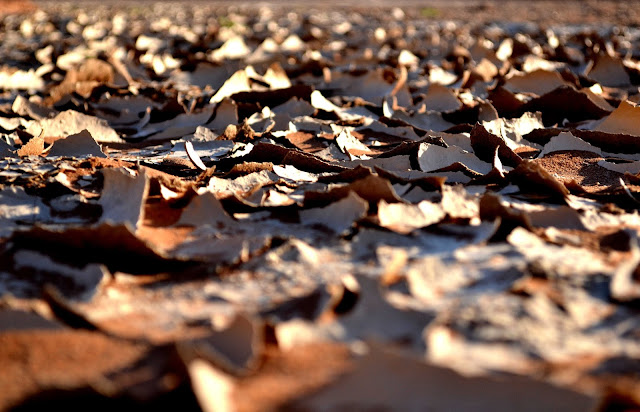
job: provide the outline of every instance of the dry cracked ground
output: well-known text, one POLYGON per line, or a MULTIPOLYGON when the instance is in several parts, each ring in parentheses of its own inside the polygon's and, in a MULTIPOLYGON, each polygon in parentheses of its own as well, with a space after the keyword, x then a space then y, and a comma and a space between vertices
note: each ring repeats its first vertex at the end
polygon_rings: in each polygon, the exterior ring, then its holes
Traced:
POLYGON ((170 407, 181 410, 225 411, 434 410, 627 410, 640 407, 640 35, 633 3, 571 3, 564 12, 551 2, 472 3, 434 7, 291 7, 263 5, 140 3, 114 7, 85 3, 42 3, 19 14, 4 12, 0 25, 0 410, 108 410, 170 407))

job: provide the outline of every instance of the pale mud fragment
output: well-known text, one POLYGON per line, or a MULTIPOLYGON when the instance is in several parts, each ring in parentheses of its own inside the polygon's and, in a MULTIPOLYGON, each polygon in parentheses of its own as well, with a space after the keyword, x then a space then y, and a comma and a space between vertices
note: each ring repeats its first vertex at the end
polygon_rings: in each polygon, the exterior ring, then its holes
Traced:
POLYGON ((110 127, 106 121, 96 117, 83 114, 72 110, 68 110, 61 113, 50 119, 43 119, 39 121, 39 126, 43 131, 46 136, 59 137, 64 137, 81 132, 86 129, 98 143, 121 143, 125 141, 110 127))
POLYGON ((462 185, 448 186, 450 185, 442 185, 442 195, 441 206, 443 211, 450 217, 456 219, 460 218, 464 219, 477 220, 479 216, 479 196, 475 196, 467 191, 462 185))
POLYGON ((222 226, 230 226, 234 221, 227 213, 214 193, 207 191, 192 198, 191 202, 183 209, 180 218, 176 224, 177 226, 186 225, 198 227, 205 225, 209 225, 213 227, 222 226))
MULTIPOLYGON (((10 132, 17 130, 22 124, 28 122, 23 119, 12 117, 8 117, 0 116, 0 127, 9 132, 10 132)), ((6 143, 3 139, 3 143, 5 143, 6 145, 6 143)))
POLYGON ((471 145, 470 136, 468 133, 458 133, 454 134, 444 133, 435 134, 440 137, 448 146, 456 146, 470 153, 473 153, 473 149, 471 145))
POLYGON ((396 155, 398 156, 386 157, 387 158, 378 157, 373 159, 369 159, 348 161, 341 161, 340 165, 351 167, 363 166, 382 170, 393 173, 398 172, 406 172, 411 171, 412 168, 410 156, 396 155))
POLYGON ((441 258, 437 257, 426 257, 416 261, 408 267, 406 272, 407 286, 412 297, 424 305, 430 306, 435 304, 446 295, 451 294, 455 294, 458 290, 463 289, 471 285, 478 280, 477 274, 470 271, 466 271, 462 265, 457 265, 445 264, 441 258))
POLYGON ((225 179, 213 176, 209 181, 205 190, 210 191, 220 198, 224 198, 236 195, 242 197, 255 192, 262 187, 271 185, 279 180, 278 174, 265 170, 260 171, 251 173, 231 179, 225 179))
POLYGON ((612 134, 622 134, 634 136, 640 136, 640 127, 637 120, 640 108, 636 105, 626 100, 621 102, 619 106, 599 123, 594 130, 612 134))
POLYGON ((387 125, 378 121, 375 121, 370 124, 365 126, 361 126, 355 129, 358 132, 366 136, 370 134, 374 136, 388 136, 398 138, 404 140, 416 141, 421 140, 421 137, 417 135, 414 129, 409 126, 402 126, 390 127, 387 125))
POLYGON ((163 160, 187 160, 187 159, 191 160, 189 154, 186 149, 187 145, 191 145, 192 149, 191 156, 195 158, 197 156, 203 164, 204 169, 200 167, 198 168, 202 170, 207 170, 204 161, 209 162, 217 160, 229 154, 234 148, 234 144, 232 141, 222 140, 198 141, 194 138, 193 141, 185 138, 173 142, 174 143, 169 154, 164 157, 163 160))
MULTIPOLYGON (((485 294, 481 296, 470 296, 458 305, 451 306, 425 330, 428 359, 438 364, 447 365, 465 374, 483 374, 490 370, 500 370, 510 373, 522 375, 536 374, 543 366, 537 357, 542 354, 545 362, 569 364, 573 360, 605 356, 620 352, 616 345, 609 342, 611 335, 605 332, 583 333, 577 323, 567 317, 561 307, 566 299, 563 293, 553 295, 542 289, 522 293, 514 289, 512 294, 485 294), (475 320, 469 323, 460 317, 464 313, 472 314, 475 320), (512 324, 508 330, 499 325, 512 324)), ((592 387, 589 392, 595 397, 600 396, 599 390, 592 387)), ((512 281, 514 285, 521 285, 521 280, 512 281)), ((604 311, 602 320, 608 316, 604 311)))
POLYGON ((567 206, 561 206, 556 208, 545 208, 544 210, 527 212, 528 219, 534 227, 551 227, 560 229, 583 230, 587 230, 587 228, 583 222, 582 217, 576 210, 567 206))
POLYGON ((460 163, 472 170, 481 174, 485 174, 491 171, 491 165, 478 159, 474 154, 465 151, 464 149, 454 146, 446 148, 428 143, 422 143, 418 155, 418 159, 421 170, 428 172, 441 170, 455 163, 460 163))
POLYGON ((622 88, 631 86, 631 81, 625 69, 622 59, 606 54, 601 54, 595 59, 594 63, 585 74, 590 78, 605 86, 612 87, 620 87, 622 88))
POLYGON ((193 164, 197 168, 202 171, 206 171, 207 169, 199 155, 196 152, 192 143, 188 141, 184 143, 186 153, 189 159, 193 164))
POLYGON ((559 151, 585 151, 594 153, 598 155, 602 155, 602 150, 568 132, 562 132, 559 134, 551 138, 549 142, 543 147, 542 151, 538 154, 538 158, 542 158, 548 154, 559 151))
POLYGON ((205 125, 212 116, 214 108, 210 105, 197 113, 182 113, 173 119, 157 123, 148 123, 135 134, 128 136, 131 139, 143 139, 147 142, 166 141, 172 139, 178 139, 193 134, 199 126, 205 125))
POLYGON ((321 92, 316 90, 311 95, 311 105, 317 109, 336 114, 341 120, 348 121, 357 121, 362 119, 366 119, 370 122, 376 119, 375 115, 364 107, 345 108, 339 107, 323 96, 321 92))
POLYGON ((284 178, 294 182, 307 182, 312 183, 318 181, 318 176, 315 174, 302 171, 291 165, 280 166, 274 165, 273 172, 282 178, 284 178))
POLYGON ((446 215, 442 207, 439 205, 425 200, 415 205, 408 205, 400 203, 395 203, 389 204, 383 201, 378 204, 378 215, 379 225, 388 229, 404 234, 410 233, 414 230, 440 222, 446 215))
POLYGON ((230 73, 228 67, 224 65, 218 65, 207 62, 199 62, 193 71, 184 71, 180 69, 175 70, 171 73, 170 80, 176 84, 184 87, 197 86, 203 89, 208 86, 215 90, 221 87, 224 83, 233 73, 230 73))
POLYGON ((50 91, 50 99, 55 102, 59 102, 74 93, 78 94, 84 97, 89 97, 95 88, 104 85, 119 87, 128 87, 127 81, 120 75, 116 76, 116 73, 112 65, 100 59, 90 58, 85 60, 76 68, 68 70, 62 83, 54 87, 50 91))
POLYGON ((251 91, 251 86, 249 82, 249 77, 246 70, 239 70, 226 80, 222 86, 218 90, 215 95, 211 98, 210 103, 218 103, 231 96, 234 94, 245 91, 251 91))
POLYGON ((46 85, 41 75, 46 74, 48 67, 42 65, 38 70, 31 69, 26 71, 24 70, 12 69, 4 66, 0 72, 0 88, 7 90, 26 90, 34 92, 43 90, 46 85))
POLYGON ((230 98, 225 98, 218 102, 215 111, 215 118, 204 125, 204 126, 219 134, 223 133, 229 125, 237 125, 239 121, 237 113, 237 106, 230 98))
POLYGON ((526 73, 519 73, 515 72, 510 75, 507 75, 507 80, 504 87, 508 90, 514 93, 530 93, 539 96, 541 96, 559 87, 565 86, 567 84, 557 71, 537 70, 526 73))
POLYGON ((146 112, 149 108, 154 109, 162 108, 162 104, 151 99, 145 96, 136 95, 122 97, 112 96, 107 99, 102 99, 98 102, 91 105, 95 108, 102 111, 101 115, 108 119, 111 125, 126 125, 140 121, 140 114, 146 112))
POLYGON ((361 159, 367 159, 369 154, 371 153, 370 149, 364 144, 357 139, 346 129, 345 129, 333 140, 338 147, 344 154, 348 155, 350 160, 361 159))
POLYGON ((387 117, 400 121, 423 131, 434 131, 439 132, 447 130, 454 126, 454 124, 447 121, 443 118, 441 113, 437 111, 430 111, 409 113, 401 109, 396 109, 389 113, 387 117))
POLYGON ((57 156, 80 157, 86 156, 103 157, 107 157, 90 133, 85 129, 79 133, 70 135, 62 139, 56 140, 51 148, 47 153, 48 156, 57 156))
POLYGON ((544 128, 540 112, 534 113, 526 112, 520 118, 508 119, 500 118, 493 121, 484 121, 482 124, 486 130, 495 135, 502 137, 510 148, 514 150, 523 145, 529 144, 523 141, 523 137, 535 130, 544 128))
POLYGON ((299 212, 301 222, 306 225, 319 225, 324 226, 337 233, 342 233, 352 226, 354 222, 365 216, 368 209, 368 203, 354 192, 350 191, 346 197, 331 204, 323 208, 306 209, 299 212))
POLYGON ((100 197, 100 201, 103 211, 100 222, 120 223, 129 224, 132 228, 137 228, 143 218, 144 210, 144 206, 148 192, 149 184, 149 179, 143 171, 139 171, 137 176, 133 176, 126 168, 118 169, 109 168, 102 171, 104 179, 104 187, 100 197))
POLYGON ((239 36, 235 36, 230 38, 216 50, 214 50, 210 53, 210 57, 215 61, 223 61, 227 60, 240 59, 248 56, 251 51, 244 41, 243 37, 239 36))
POLYGON ((520 107, 517 111, 528 111, 532 112, 541 111, 545 125, 562 124, 566 121, 571 122, 599 119, 607 115, 611 112, 611 105, 604 100, 587 89, 585 90, 577 90, 573 87, 569 86, 563 86, 546 93, 542 96, 536 97, 523 104, 520 101, 520 107))
POLYGON ((271 89, 285 89, 293 86, 290 79, 286 72, 280 64, 276 62, 271 65, 266 71, 262 79, 267 83, 268 83, 271 89))
POLYGON ((496 134, 487 129, 483 124, 476 124, 471 131, 470 135, 471 141, 471 145, 474 151, 475 156, 486 162, 493 162, 495 158, 497 149, 500 158, 504 164, 512 167, 516 167, 522 163, 522 159, 514 149, 518 146, 507 134, 503 129, 505 127, 502 119, 498 119, 498 121, 488 122, 490 128, 497 127, 496 134))
POLYGON ((376 69, 370 71, 363 75, 359 76, 353 76, 349 74, 339 75, 330 85, 340 87, 343 96, 355 96, 360 97, 366 101, 379 105, 385 97, 392 95, 397 97, 399 105, 404 107, 408 106, 411 99, 407 88, 402 83, 402 78, 400 74, 396 79, 390 80, 388 74, 381 69, 376 69))
POLYGON ((633 175, 637 175, 640 171, 640 161, 636 161, 616 163, 605 161, 607 160, 602 160, 597 162, 598 166, 599 166, 611 171, 617 172, 622 174, 629 173, 633 175))
POLYGON ((430 85, 426 94, 424 95, 423 100, 426 110, 430 111, 445 112, 452 112, 461 108, 462 104, 453 91, 446 87, 435 83, 430 85))

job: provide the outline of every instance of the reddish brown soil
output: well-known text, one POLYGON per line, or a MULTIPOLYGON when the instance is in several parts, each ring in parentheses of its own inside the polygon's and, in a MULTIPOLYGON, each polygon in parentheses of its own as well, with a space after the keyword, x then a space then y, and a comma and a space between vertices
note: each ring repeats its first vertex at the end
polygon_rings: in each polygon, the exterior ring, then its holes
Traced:
POLYGON ((549 154, 543 158, 534 160, 539 163, 548 171, 561 181, 569 181, 573 180, 580 185, 588 192, 596 192, 610 187, 619 185, 619 178, 623 175, 606 169, 596 164, 603 159, 595 153, 579 151, 563 151, 549 154))
POLYGON ((274 346, 268 347, 265 354, 264 363, 258 374, 240 380, 239 384, 234 393, 238 412, 248 412, 257 410, 256 405, 260 405, 260 410, 267 411, 275 411, 286 402, 318 389, 335 379, 338 375, 347 372, 351 364, 349 351, 346 346, 338 344, 313 344, 299 347, 283 353, 274 346))
POLYGON ((107 373, 116 371, 134 362, 144 354, 146 347, 140 344, 134 344, 106 337, 102 334, 83 331, 57 330, 55 331, 26 331, 4 332, 0 335, 0 362, 2 369, 0 376, 0 387, 2 391, 0 398, 0 410, 4 410, 31 395, 48 388, 60 388, 77 389, 99 380, 107 373))

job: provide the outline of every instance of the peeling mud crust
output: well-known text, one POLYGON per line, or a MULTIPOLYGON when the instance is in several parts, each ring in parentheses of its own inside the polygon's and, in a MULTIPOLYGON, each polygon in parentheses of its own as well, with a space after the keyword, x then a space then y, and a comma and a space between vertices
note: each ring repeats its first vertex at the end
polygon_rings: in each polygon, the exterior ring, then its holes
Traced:
POLYGON ((38 12, 8 14, 0 19, 0 318, 0 409, 33 409, 71 404, 115 409, 172 407, 184 410, 248 411, 279 410, 626 410, 640 406, 640 277, 640 34, 634 2, 412 2, 393 4, 319 3, 200 2, 180 5, 164 2, 37 2, 38 12))

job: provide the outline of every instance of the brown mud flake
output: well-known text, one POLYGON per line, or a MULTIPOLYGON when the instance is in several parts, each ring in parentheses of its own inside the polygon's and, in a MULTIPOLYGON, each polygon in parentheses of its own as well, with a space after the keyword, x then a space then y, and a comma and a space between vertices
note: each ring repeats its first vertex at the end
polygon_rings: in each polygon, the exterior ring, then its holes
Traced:
POLYGON ((619 186, 619 178, 623 175, 606 169, 596 164, 604 158, 594 153, 582 151, 560 151, 549 154, 543 158, 534 160, 561 181, 569 181, 573 180, 580 185, 589 193, 594 193, 615 186, 619 186))
POLYGON ((322 150, 326 148, 326 145, 312 133, 302 131, 298 131, 287 134, 286 139, 292 144, 299 149, 306 152, 310 153, 314 153, 322 150))

